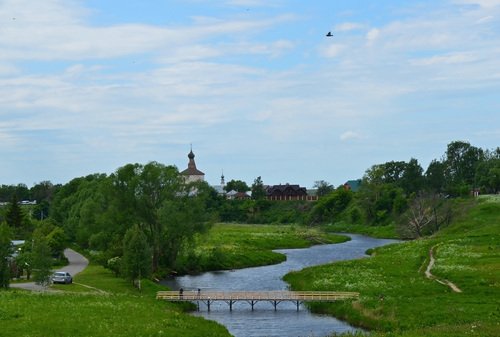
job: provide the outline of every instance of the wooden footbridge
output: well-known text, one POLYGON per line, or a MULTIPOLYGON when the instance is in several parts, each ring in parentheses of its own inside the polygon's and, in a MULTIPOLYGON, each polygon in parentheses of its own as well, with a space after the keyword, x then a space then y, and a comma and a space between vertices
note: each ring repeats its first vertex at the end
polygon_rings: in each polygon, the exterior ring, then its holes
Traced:
POLYGON ((240 301, 244 301, 251 305, 253 311, 254 305, 259 302, 270 302, 276 311, 279 303, 287 301, 295 303, 298 311, 300 303, 305 302, 331 302, 349 299, 355 299, 359 297, 359 293, 355 292, 331 292, 309 291, 183 291, 182 293, 178 291, 159 291, 156 298, 174 302, 197 302, 199 310, 199 302, 204 303, 210 312, 210 306, 213 302, 220 301, 227 303, 231 311, 235 302, 240 301))

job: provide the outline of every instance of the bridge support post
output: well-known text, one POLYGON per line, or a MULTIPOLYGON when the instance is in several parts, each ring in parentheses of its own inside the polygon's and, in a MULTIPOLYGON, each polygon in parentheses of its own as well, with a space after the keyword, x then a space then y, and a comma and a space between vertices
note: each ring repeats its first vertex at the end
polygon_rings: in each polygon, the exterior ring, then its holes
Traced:
POLYGON ((296 302, 297 312, 299 311, 299 306, 300 302, 298 301, 296 302))
POLYGON ((210 311, 210 307, 211 301, 209 300, 211 299, 207 300, 207 305, 208 311, 210 311))
POLYGON ((232 306, 234 302, 233 300, 229 300, 228 304, 229 302, 229 306, 231 312, 232 310, 232 306))
POLYGON ((275 299, 273 302, 275 312, 276 310, 277 312, 277 305, 278 303, 275 299))

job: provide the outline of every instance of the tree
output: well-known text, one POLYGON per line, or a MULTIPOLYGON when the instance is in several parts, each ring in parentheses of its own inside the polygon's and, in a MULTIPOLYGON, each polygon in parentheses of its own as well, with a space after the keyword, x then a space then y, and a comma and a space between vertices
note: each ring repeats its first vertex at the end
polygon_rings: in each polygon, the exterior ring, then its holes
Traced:
POLYGON ((441 228, 443 224, 448 224, 451 220, 451 209, 445 199, 442 198, 436 193, 427 194, 420 193, 410 201, 408 209, 405 214, 406 221, 401 221, 400 231, 403 236, 417 238, 436 232, 441 228))
POLYGON ((264 188, 263 182, 261 178, 261 175, 254 180, 254 182, 251 187, 252 195, 252 199, 257 200, 263 200, 266 196, 266 192, 264 188))
POLYGON ((10 278, 10 264, 9 260, 12 252, 11 235, 11 231, 9 227, 3 222, 0 226, 0 288, 9 288, 10 278))
POLYGON ((482 149, 472 146, 467 142, 459 141, 455 141, 449 144, 448 144, 444 162, 446 166, 445 173, 447 189, 452 195, 468 194, 472 187, 476 187, 474 179, 478 164, 484 160, 484 152, 482 149))
POLYGON ((340 187, 336 190, 328 195, 318 200, 318 201, 311 211, 311 215, 310 224, 322 223, 329 222, 335 222, 341 213, 347 208, 351 201, 353 197, 353 192, 340 187))
POLYGON ((16 194, 15 193, 12 197, 11 201, 8 206, 5 215, 5 219, 7 223, 15 232, 15 237, 21 237, 23 233, 23 229, 25 221, 25 217, 23 212, 18 202, 16 194))
POLYGON ((323 180, 315 181, 315 182, 313 186, 316 190, 317 188, 317 196, 320 197, 325 196, 334 191, 334 186, 329 183, 323 180))
POLYGON ((186 191, 190 191, 194 186, 198 192, 195 196, 184 193, 173 199, 166 200, 158 211, 159 221, 161 225, 160 238, 160 249, 161 253, 160 257, 168 268, 174 268, 179 254, 186 248, 190 247, 195 234, 207 232, 214 220, 213 214, 207 208, 207 202, 210 198, 210 189, 203 188, 204 182, 196 182, 184 187, 186 191))
POLYGON ((32 257, 34 276, 35 283, 45 286, 49 284, 50 280, 52 261, 51 254, 51 250, 49 246, 48 241, 41 231, 35 230, 33 237, 33 244, 32 257))
POLYGON ((224 188, 225 191, 228 192, 233 190, 239 192, 246 192, 250 190, 250 189, 246 183, 246 182, 239 180, 235 180, 233 179, 226 184, 224 188))
POLYGON ((446 166, 443 162, 436 160, 432 160, 427 169, 425 173, 425 185, 428 190, 438 193, 444 192, 445 180, 445 170, 446 166))
POLYGON ((138 288, 141 289, 141 278, 150 276, 151 272, 152 262, 151 250, 147 241, 147 237, 146 236, 139 226, 135 225, 126 232, 123 241, 123 248, 124 254, 122 260, 122 264, 124 275, 133 281, 138 280, 138 288))
POLYGON ((407 195, 419 192, 423 187, 423 169, 419 164, 417 159, 411 158, 409 162, 405 166, 404 171, 401 178, 401 186, 407 195))

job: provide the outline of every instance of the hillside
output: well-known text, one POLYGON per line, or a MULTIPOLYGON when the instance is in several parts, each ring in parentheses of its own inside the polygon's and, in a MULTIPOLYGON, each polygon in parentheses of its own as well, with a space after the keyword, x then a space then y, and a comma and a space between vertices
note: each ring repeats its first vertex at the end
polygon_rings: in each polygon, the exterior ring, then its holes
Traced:
POLYGON ((351 303, 325 304, 312 305, 312 310, 338 316, 350 322, 376 331, 373 336, 477 336, 499 336, 500 326, 500 199, 491 197, 473 201, 461 201, 457 207, 460 211, 451 225, 431 237, 379 248, 374 251, 370 259, 341 262, 307 269, 289 274, 284 278, 296 290, 334 290, 358 291, 362 294, 359 301, 351 303), (425 272, 429 263, 429 253, 432 247, 435 263, 430 271, 436 278, 427 278, 425 272), (453 282, 461 292, 457 292, 436 280, 453 282))

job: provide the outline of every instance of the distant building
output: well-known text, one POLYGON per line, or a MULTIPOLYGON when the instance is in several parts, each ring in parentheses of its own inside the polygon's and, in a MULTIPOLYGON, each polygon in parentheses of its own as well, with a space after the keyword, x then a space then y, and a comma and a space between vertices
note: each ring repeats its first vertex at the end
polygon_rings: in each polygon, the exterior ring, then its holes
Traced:
POLYGON ((221 180, 221 184, 219 185, 213 185, 212 188, 214 188, 219 195, 226 195, 225 186, 225 178, 223 173, 222 171, 221 180))
POLYGON ((315 196, 308 195, 306 188, 295 184, 287 184, 283 185, 282 184, 278 185, 266 186, 266 195, 268 200, 317 200, 317 197, 315 196))
POLYGON ((360 179, 356 179, 358 180, 350 180, 343 184, 344 188, 344 189, 354 191, 352 192, 357 192, 359 189, 361 185, 362 180, 360 179))
POLYGON ((248 193, 244 192, 240 192, 233 190, 230 191, 226 193, 226 198, 229 200, 243 200, 250 199, 251 197, 248 193))
POLYGON ((182 175, 185 176, 185 182, 188 183, 199 181, 204 181, 205 174, 196 168, 195 159, 194 161, 195 156, 191 147, 191 150, 188 155, 189 160, 188 164, 188 168, 181 172, 182 175))

